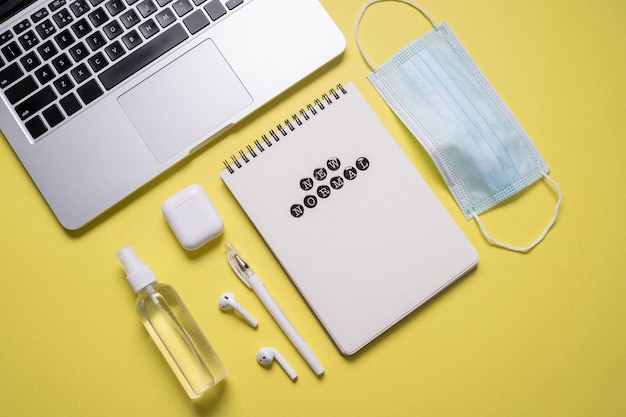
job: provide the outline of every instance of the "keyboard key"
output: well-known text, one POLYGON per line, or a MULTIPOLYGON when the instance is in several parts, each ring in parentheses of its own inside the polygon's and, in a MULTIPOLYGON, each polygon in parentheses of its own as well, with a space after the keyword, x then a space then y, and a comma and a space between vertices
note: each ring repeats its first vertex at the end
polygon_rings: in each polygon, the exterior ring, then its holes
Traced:
POLYGON ((120 16, 120 20, 124 26, 128 29, 136 25, 140 22, 140 18, 133 8, 120 16))
POLYGON ((65 49, 75 42, 75 39, 73 35, 66 29, 54 37, 54 39, 59 47, 61 49, 65 49))
POLYGON ((73 17, 68 10, 64 9, 63 9, 53 15, 53 19, 59 28, 62 28, 73 22, 73 17))
POLYGON ((119 61, 114 65, 99 75, 99 79, 107 90, 111 89, 173 48, 189 37, 181 24, 177 24, 157 36, 154 41, 148 43, 119 61))
POLYGON ((58 97, 50 86, 46 86, 16 106, 15 110, 21 119, 25 120, 29 118, 40 110, 46 107, 50 104, 58 97))
POLYGON ((208 0, 193 0, 194 5, 198 6, 206 2, 208 0))
POLYGON ((75 34, 78 38, 81 38, 87 35, 92 30, 86 19, 83 18, 71 26, 72 29, 75 34))
POLYGON ((118 36, 122 35, 123 31, 120 24, 115 20, 109 23, 108 23, 101 28, 109 40, 116 38, 118 36))
POLYGON ((149 19, 149 20, 140 24, 138 28, 144 37, 144 38, 148 39, 157 34, 160 30, 159 26, 151 19, 149 19))
POLYGON ((39 47, 37 49, 38 52, 42 58, 45 61, 50 59, 58 53, 58 50, 52 41, 47 41, 39 47))
POLYGON ((243 3, 243 0, 228 0, 226 3, 226 7, 230 10, 232 10, 236 7, 243 3))
POLYGON ((132 30, 132 31, 122 37, 122 40, 127 48, 127 49, 131 50, 140 45, 143 41, 139 35, 135 30, 132 30))
POLYGON ((31 24, 29 20, 28 19, 24 19, 24 20, 13 26, 13 29, 17 35, 23 32, 27 29, 31 27, 31 24))
POLYGON ((98 27, 105 23, 109 20, 109 16, 108 15, 104 10, 104 9, 100 7, 88 15, 89 19, 94 26, 98 27))
POLYGON ((111 0, 105 4, 106 9, 107 9, 112 16, 115 16, 124 11, 126 7, 122 0, 111 0))
POLYGON ((59 106, 53 105, 43 111, 42 114, 45 119, 50 127, 53 127, 57 125, 62 122, 65 118, 58 107, 59 106))
POLYGON ((4 33, 0 34, 0 45, 2 45, 6 43, 10 40, 13 39, 13 33, 10 31, 5 31, 4 33))
POLYGON ((12 41, 9 43, 1 49, 2 53, 9 62, 15 59, 21 55, 22 51, 18 45, 15 41, 12 41))
POLYGON ((171 2, 173 0, 157 0, 157 2, 159 5, 160 6, 164 6, 171 2))
POLYGON ((196 33, 208 25, 209 25, 210 21, 202 10, 196 10, 195 12, 185 18, 184 18, 183 22, 192 35, 196 33))
POLYGON ((156 18, 159 24, 164 28, 168 26, 176 21, 176 15, 168 8, 163 10, 156 14, 156 18))
POLYGON ((49 15, 49 12, 44 8, 43 8, 36 12, 31 15, 31 19, 36 23, 40 21, 49 15))
POLYGON ((63 95, 70 91, 74 86, 74 84, 70 78, 67 74, 65 74, 53 82, 53 84, 60 95, 63 95))
POLYGON ((104 46, 106 42, 103 35, 99 32, 97 31, 95 32, 94 32, 86 38, 86 41, 92 51, 95 51, 100 48, 104 46))
POLYGON ((18 39, 20 43, 25 50, 29 50, 40 42, 39 38, 35 35, 34 31, 30 30, 22 35, 18 39))
POLYGON ((208 4, 203 7, 212 20, 215 21, 226 14, 226 10, 220 1, 221 0, 211 0, 208 4))
POLYGON ((51 80, 55 77, 55 75, 52 69, 48 64, 44 64, 43 66, 37 69, 34 73, 38 80, 41 85, 45 84, 51 80))
POLYGON ((85 45, 81 42, 78 43, 70 48, 69 47, 69 52, 75 62, 78 62, 83 59, 87 57, 89 53, 88 50, 85 45))
POLYGON ((92 79, 84 85, 78 88, 77 92, 85 104, 89 104, 95 100, 103 94, 102 90, 96 81, 92 79))
POLYGON ((188 0, 176 0, 172 5, 172 6, 179 17, 182 17, 193 9, 193 7, 188 0))
POLYGON ((80 64, 71 70, 70 73, 76 82, 78 84, 82 83, 90 77, 91 73, 88 69, 86 65, 83 63, 84 64, 80 64))
POLYGON ((56 26, 48 19, 36 26, 36 28, 37 32, 41 38, 45 39, 47 38, 56 32, 56 26))
POLYGON ((117 41, 106 47, 105 46, 105 51, 110 60, 113 61, 118 59, 125 54, 125 51, 121 44, 117 41))
POLYGON ((35 52, 31 52, 26 55, 19 60, 26 71, 31 71, 41 64, 41 60, 38 57, 35 52))
POLYGON ((83 107, 79 101, 74 94, 70 94, 62 98, 59 103, 67 115, 70 116, 74 114, 79 111, 83 107))
POLYGON ((138 10, 144 18, 148 16, 149 16, 157 11, 157 7, 156 6, 152 1, 153 0, 145 0, 138 4, 137 8, 138 10))
POLYGON ((26 122, 25 121, 25 126, 33 138, 34 139, 38 138, 46 132, 47 128, 39 116, 38 116, 26 122))
POLYGON ((89 5, 86 0, 75 0, 70 4, 70 8, 76 17, 79 17, 86 13, 89 9, 89 5))
POLYGON ((38 85, 33 77, 29 75, 25 78, 21 80, 5 91, 5 95, 11 104, 14 104, 23 99, 38 89, 38 85))
POLYGON ((108 65, 108 62, 104 56, 100 51, 93 56, 89 58, 87 62, 88 62, 91 68, 94 72, 98 72, 100 71, 108 65))
POLYGON ((52 12, 56 11, 58 9, 66 4, 66 0, 54 0, 54 1, 50 3, 49 7, 52 12))
POLYGON ((57 57, 52 60, 52 63, 58 73, 61 73, 70 68, 72 64, 70 58, 64 53, 57 57))

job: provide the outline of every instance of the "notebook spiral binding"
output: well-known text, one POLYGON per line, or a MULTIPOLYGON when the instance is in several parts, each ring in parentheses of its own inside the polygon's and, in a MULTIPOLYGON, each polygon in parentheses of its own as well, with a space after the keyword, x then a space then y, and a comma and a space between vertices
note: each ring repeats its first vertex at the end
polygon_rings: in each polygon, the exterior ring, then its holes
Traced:
POLYGON ((343 95, 347 94, 347 90, 341 84, 337 84, 336 88, 330 89, 328 94, 324 93, 321 97, 314 100, 313 104, 309 104, 304 108, 300 109, 298 113, 294 113, 290 118, 285 119, 283 123, 276 126, 276 130, 270 129, 268 133, 262 135, 261 139, 254 140, 253 144, 248 144, 245 149, 240 149, 237 154, 231 155, 231 162, 224 160, 223 163, 230 174, 236 173, 235 168, 239 169, 263 152, 274 144, 280 141, 284 137, 288 136, 289 132, 295 130, 297 126, 301 126, 306 121, 318 114, 318 111, 323 111, 327 105, 332 105, 334 100, 339 100, 341 96, 339 92, 343 95))

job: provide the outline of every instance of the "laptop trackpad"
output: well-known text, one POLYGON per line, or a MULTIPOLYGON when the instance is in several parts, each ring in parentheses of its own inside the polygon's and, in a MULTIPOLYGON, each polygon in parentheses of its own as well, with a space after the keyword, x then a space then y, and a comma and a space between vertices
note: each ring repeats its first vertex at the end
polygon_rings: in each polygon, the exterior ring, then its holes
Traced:
POLYGON ((195 142, 210 137, 218 126, 253 102, 251 97, 212 40, 207 40, 202 43, 121 96, 117 99, 157 160, 162 163, 195 142))

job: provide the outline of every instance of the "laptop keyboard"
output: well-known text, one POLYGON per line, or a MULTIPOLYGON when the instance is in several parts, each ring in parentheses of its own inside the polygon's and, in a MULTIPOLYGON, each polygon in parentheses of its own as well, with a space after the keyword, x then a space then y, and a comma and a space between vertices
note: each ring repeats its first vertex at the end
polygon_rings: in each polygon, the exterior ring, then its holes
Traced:
POLYGON ((214 22, 222 19, 230 12, 242 4, 244 0, 54 0, 0 35, 0 87, 33 138, 39 138, 76 114, 141 69, 214 22))

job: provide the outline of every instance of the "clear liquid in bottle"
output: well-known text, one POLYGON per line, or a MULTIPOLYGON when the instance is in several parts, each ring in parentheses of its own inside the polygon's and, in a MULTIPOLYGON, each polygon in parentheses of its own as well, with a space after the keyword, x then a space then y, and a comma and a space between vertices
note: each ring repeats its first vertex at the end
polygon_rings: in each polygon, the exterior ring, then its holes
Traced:
POLYGON ((143 324, 190 398, 197 398, 226 377, 228 372, 204 335, 174 288, 166 284, 158 283, 151 270, 139 260, 130 247, 125 247, 117 253, 126 269, 128 281, 137 293, 136 310, 143 324))

